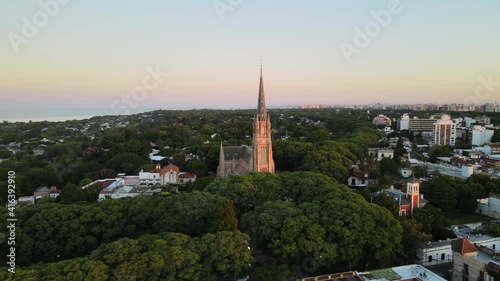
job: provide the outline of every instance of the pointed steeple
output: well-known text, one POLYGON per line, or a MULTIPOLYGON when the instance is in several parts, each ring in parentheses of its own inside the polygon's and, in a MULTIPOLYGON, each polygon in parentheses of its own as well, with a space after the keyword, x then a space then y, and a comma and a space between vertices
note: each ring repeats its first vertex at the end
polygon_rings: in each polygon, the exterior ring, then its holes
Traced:
POLYGON ((263 118, 267 117, 265 101, 264 88, 262 70, 262 60, 261 62, 260 77, 259 94, 257 112, 257 116, 263 118))

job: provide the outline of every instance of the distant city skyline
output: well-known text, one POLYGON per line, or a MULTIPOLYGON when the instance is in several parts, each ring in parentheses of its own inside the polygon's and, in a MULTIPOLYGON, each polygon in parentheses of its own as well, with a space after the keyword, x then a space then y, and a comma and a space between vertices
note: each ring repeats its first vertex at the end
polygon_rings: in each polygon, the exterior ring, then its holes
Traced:
POLYGON ((141 112, 153 109, 231 108, 255 108, 261 59, 263 60, 267 105, 272 106, 315 104, 405 104, 436 103, 445 104, 470 102, 480 104, 500 101, 500 39, 496 35, 500 20, 496 14, 500 7, 500 2, 463 0, 448 2, 396 0, 382 1, 273 1, 268 0, 162 1, 131 2, 119 1, 100 2, 96 1, 41 0, 37 1, 4 1, 0 3, 0 62, 0 111, 14 108, 95 108, 108 110, 110 114, 141 112))

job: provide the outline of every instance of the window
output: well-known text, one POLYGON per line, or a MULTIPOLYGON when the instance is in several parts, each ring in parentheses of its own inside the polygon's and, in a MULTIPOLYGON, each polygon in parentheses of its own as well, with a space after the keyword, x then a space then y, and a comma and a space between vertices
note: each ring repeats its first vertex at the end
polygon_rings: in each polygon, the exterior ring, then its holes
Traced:
POLYGON ((441 255, 441 260, 445 260, 445 255, 443 252, 441 255))
POLYGON ((495 246, 497 245, 493 244, 492 249, 496 250, 495 249, 495 246))
POLYGON ((482 271, 479 271, 479 274, 478 281, 484 281, 484 271, 480 270, 482 271))
MULTIPOLYGON (((433 259, 432 255, 429 255, 428 258, 428 262, 431 263, 433 259)), ((403 211, 405 211, 404 209, 403 211)))
POLYGON ((462 281, 469 281, 468 274, 469 276, 468 265, 469 264, 464 264, 463 267, 462 277, 462 281))
POLYGON ((355 184, 355 180, 353 177, 351 180, 351 185, 354 186, 355 184))

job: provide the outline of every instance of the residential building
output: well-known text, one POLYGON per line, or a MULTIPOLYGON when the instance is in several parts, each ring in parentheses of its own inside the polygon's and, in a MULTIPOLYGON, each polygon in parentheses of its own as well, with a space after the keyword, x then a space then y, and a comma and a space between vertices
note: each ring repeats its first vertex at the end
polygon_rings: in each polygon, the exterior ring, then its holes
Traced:
POLYGON ((164 185, 170 183, 175 183, 179 182, 179 174, 180 172, 178 167, 172 164, 170 164, 162 168, 160 164, 157 164, 155 169, 151 170, 148 172, 141 171, 139 174, 139 180, 141 185, 164 185))
POLYGON ((401 168, 399 171, 401 176, 405 178, 410 178, 408 177, 412 176, 413 170, 410 168, 401 168))
POLYGON ((493 281, 494 277, 489 274, 493 273, 487 269, 494 269, 500 267, 496 248, 478 245, 473 245, 467 238, 461 238, 452 241, 451 246, 453 253, 452 281, 493 281))
POLYGON ((44 154, 45 150, 45 148, 43 147, 38 147, 33 149, 33 154, 36 156, 40 156, 44 154))
POLYGON ((390 118, 382 114, 379 114, 377 117, 373 118, 373 124, 377 126, 382 125, 387 126, 391 126, 392 123, 390 118))
POLYGON ((371 148, 370 148, 369 149, 369 155, 371 155, 373 156, 379 161, 385 158, 393 159, 394 157, 394 150, 392 149, 371 148))
MULTIPOLYGON (((423 281, 447 281, 447 280, 426 268, 420 265, 414 264, 411 265, 407 265, 389 268, 379 269, 370 271, 362 272, 353 271, 347 272, 330 274, 319 276, 296 279, 299 281, 372 281, 423 281)), ((469 280, 473 281, 477 280, 469 280)))
POLYGON ((485 144, 490 142, 494 134, 494 130, 490 130, 483 126, 477 125, 475 125, 471 131, 472 136, 471 139, 471 144, 474 146, 482 146, 485 144))
POLYGON ((487 155, 496 155, 500 154, 500 143, 489 143, 484 146, 484 153, 487 155))
POLYGON ((408 113, 404 113, 398 123, 398 130, 409 130, 409 128, 410 118, 408 113))
POLYGON ((422 246, 416 251, 418 263, 424 266, 432 266, 447 263, 451 263, 453 259, 452 242, 456 240, 460 240, 465 238, 474 245, 494 249, 498 249, 500 245, 500 237, 493 237, 486 235, 470 233, 472 229, 467 227, 459 226, 455 226, 455 233, 458 237, 458 238, 429 242, 422 246))
POLYGON ((456 124, 451 120, 451 116, 445 113, 441 118, 441 119, 435 122, 433 131, 434 135, 434 145, 450 145, 455 146, 456 130, 456 124))
POLYGON ((264 172, 275 173, 275 167, 273 158, 271 134, 271 128, 270 117, 266 109, 263 78, 261 65, 257 112, 254 118, 254 123, 252 147, 244 146, 239 146, 223 147, 221 142, 221 148, 220 152, 219 165, 217 169, 217 177, 221 178, 225 178, 232 175, 244 175, 250 172, 264 172))
POLYGON ((419 119, 418 117, 410 118, 409 114, 406 113, 402 115, 402 116, 398 123, 398 126, 399 130, 407 130, 415 132, 429 132, 433 131, 433 126, 434 124, 437 120, 434 116, 428 119, 419 119))
POLYGON ((488 216, 498 219, 500 219, 500 194, 493 193, 489 193, 489 197, 478 200, 478 204, 476 209, 476 213, 482 214, 488 216))
POLYGON ((353 166, 349 172, 349 176, 347 180, 347 185, 352 188, 366 187, 369 183, 369 173, 362 170, 355 166, 353 166))
POLYGON ((179 181, 185 183, 190 182, 194 182, 196 179, 196 175, 194 173, 186 172, 180 172, 179 175, 179 181))
POLYGON ((50 188, 46 187, 38 187, 35 191, 33 197, 34 195, 35 200, 46 198, 52 198, 54 199, 58 197, 59 195, 59 191, 56 186, 51 186, 50 188))

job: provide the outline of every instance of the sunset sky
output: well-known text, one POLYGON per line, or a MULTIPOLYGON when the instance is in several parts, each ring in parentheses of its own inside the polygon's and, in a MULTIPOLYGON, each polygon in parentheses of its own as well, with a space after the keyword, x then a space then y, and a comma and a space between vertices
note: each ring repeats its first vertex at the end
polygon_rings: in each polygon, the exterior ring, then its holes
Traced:
POLYGON ((386 103, 461 103, 469 96, 473 96, 480 77, 497 81, 496 91, 482 97, 481 102, 500 101, 500 1, 434 1, 390 1, 369 0, 363 1, 232 0, 202 1, 120 1, 66 0, 67 4, 55 4, 57 0, 17 1, 0 0, 0 108, 112 108, 123 102, 120 98, 129 97, 135 109, 148 108, 178 109, 255 107, 257 102, 260 61, 262 57, 267 104, 271 106, 319 103, 329 104, 386 103), (384 9, 391 17, 375 34, 367 46, 362 46, 349 63, 339 46, 342 42, 354 46, 355 28, 363 29, 375 23, 374 14, 384 9), (48 21, 30 38, 23 37, 26 22, 43 21, 44 9, 40 3, 50 3, 48 21), (129 96, 135 87, 141 87, 146 79, 151 86, 139 100, 129 96), (170 73, 158 81, 148 78, 148 68, 170 73), (387 7, 399 3, 398 13, 391 13, 387 7), (14 38, 26 40, 13 47, 14 38))

